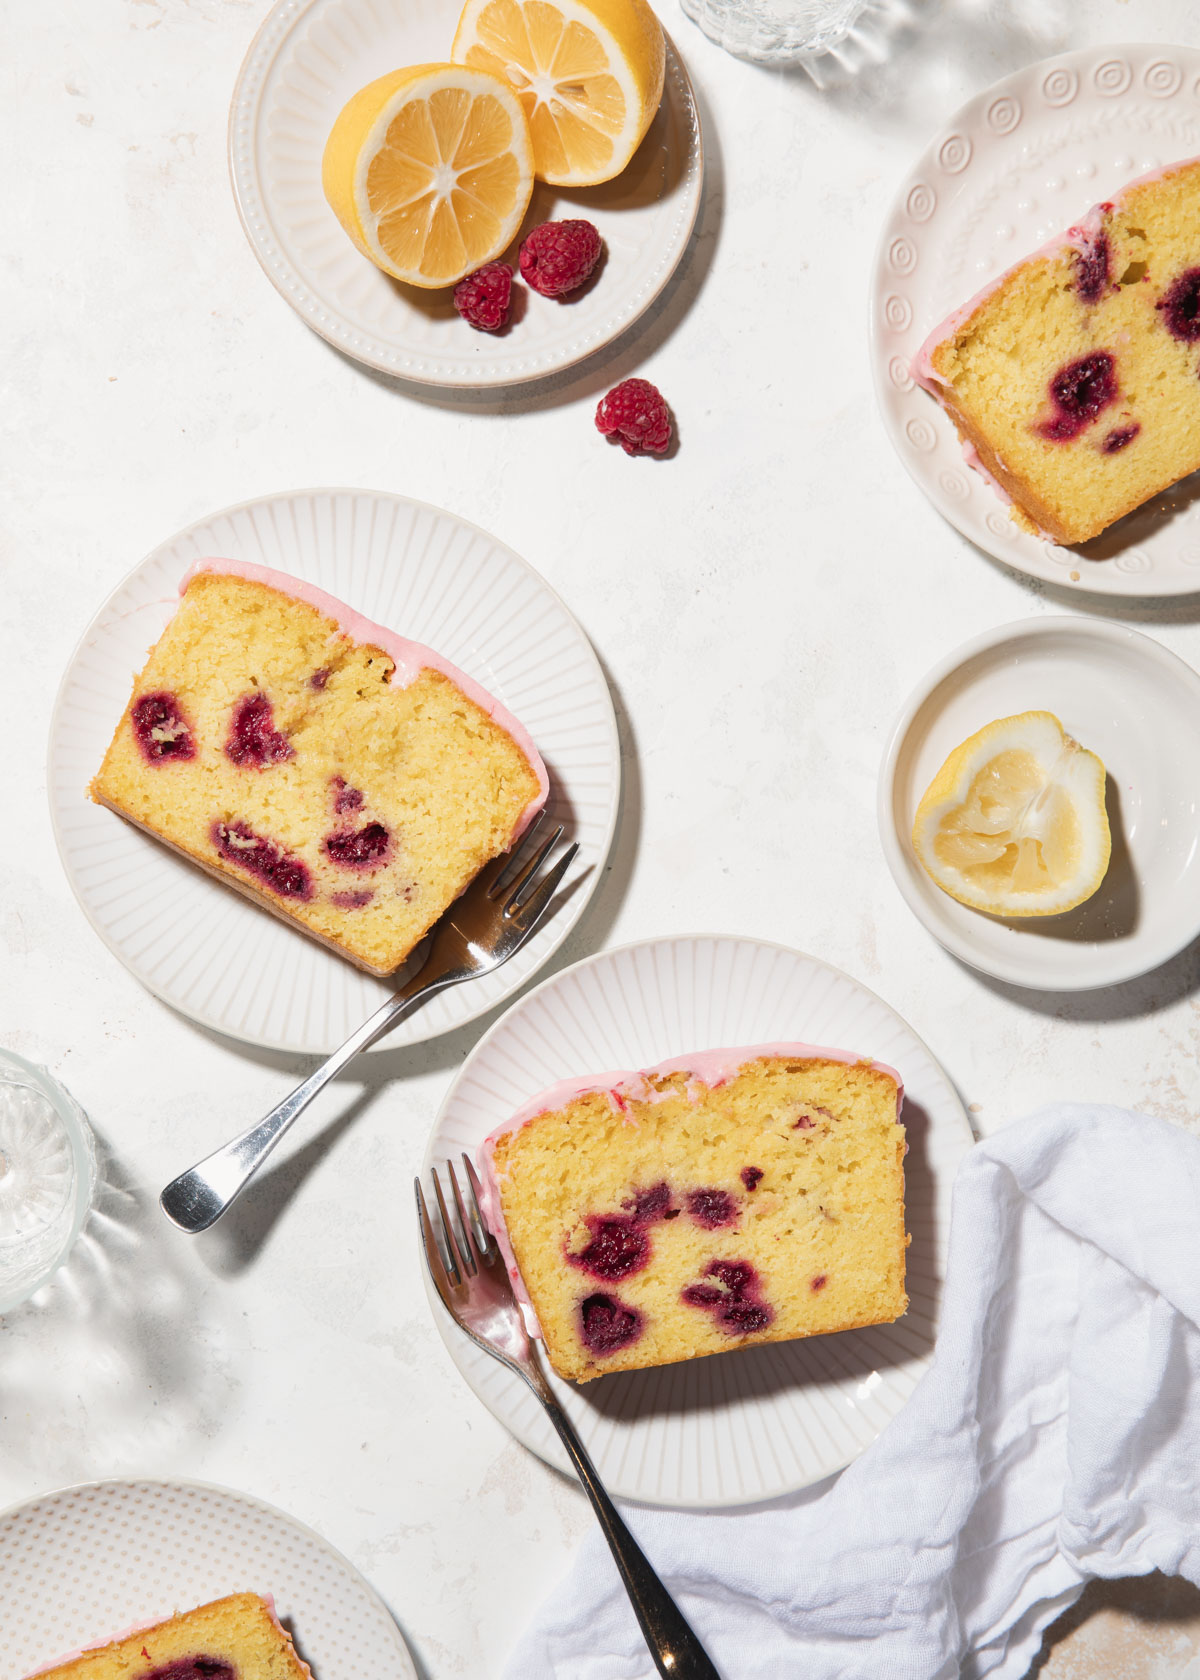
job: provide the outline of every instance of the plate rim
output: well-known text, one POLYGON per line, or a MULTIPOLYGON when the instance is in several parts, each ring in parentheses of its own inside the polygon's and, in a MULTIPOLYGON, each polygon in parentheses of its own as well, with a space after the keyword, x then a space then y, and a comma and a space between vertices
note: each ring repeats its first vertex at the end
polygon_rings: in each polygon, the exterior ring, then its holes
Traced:
MULTIPOLYGON (((940 1059, 900 1012, 866 984, 832 962, 784 942, 740 933, 694 931, 643 937, 595 951, 548 976, 517 998, 473 1045, 444 1094, 427 1135, 420 1171, 422 1181, 442 1157, 433 1155, 433 1146, 450 1106, 478 1057, 518 1011, 527 1007, 540 993, 572 977, 578 970, 599 965, 636 950, 671 944, 730 943, 750 945, 803 960, 862 992, 895 1018, 928 1058, 931 1067, 942 1082, 965 1141, 964 1156, 978 1141, 962 1096, 940 1059)), ((493 1409, 488 1399, 476 1389, 454 1351, 457 1346, 465 1351, 470 1342, 438 1300, 421 1251, 420 1230, 414 1231, 420 1274, 436 1329, 461 1379, 498 1424, 525 1449, 558 1472, 570 1474, 565 1454, 561 1455, 556 1436, 551 1439, 549 1458, 493 1409)), ((824 1467, 807 1480, 783 1483, 766 1492, 717 1498, 667 1500, 608 1486, 620 1500, 652 1510, 691 1510, 740 1509, 796 1493, 846 1469, 871 1443, 865 1442, 838 1464, 824 1467)), ((932 1359, 941 1322, 940 1303, 933 1324, 935 1345, 922 1356, 918 1382, 932 1359)), ((942 1237, 941 1259, 944 1265, 949 1230, 942 1237)))
MULTIPOLYGON (((1177 41, 1122 40, 1075 48, 1030 62, 993 81, 967 98, 942 120, 897 182, 879 229, 871 261, 868 302, 868 350, 876 409, 894 454, 924 499, 971 547, 1012 572, 1047 583, 1074 596, 1110 598, 1155 601, 1188 599, 1200 594, 1200 569, 1194 581, 1182 579, 1173 584, 1153 583, 1154 573, 1121 573, 1114 563, 1102 574, 1073 580, 1069 573, 1078 566, 1055 566, 1031 556, 1027 562, 979 541, 977 533, 964 527, 958 506, 950 497, 936 498, 930 486, 917 474, 916 463, 900 446, 889 405, 890 396, 881 315, 887 249, 897 236, 897 222, 908 195, 928 174, 940 145, 970 124, 987 105, 1027 79, 1059 68, 1078 70, 1124 53, 1179 53, 1192 59, 1192 77, 1200 72, 1200 47, 1177 41)), ((952 420, 931 396, 931 422, 953 428, 952 420)), ((1167 109, 1178 92, 1161 103, 1167 109)), ((1006 142, 1010 136, 996 135, 997 142, 1006 142)))
POLYGON ((376 334, 371 343, 354 344, 355 333, 328 330, 299 299, 302 291, 313 305, 322 306, 323 299, 284 255, 274 229, 266 193, 262 190, 254 143, 267 81, 284 45, 309 12, 330 0, 275 0, 249 42, 235 77, 226 124, 226 153, 231 192, 246 241, 269 282, 306 325, 339 352, 380 374, 428 388, 455 392, 500 391, 555 378, 605 350, 633 328, 665 290, 692 243, 704 194, 706 159, 701 113, 688 68, 665 25, 666 78, 677 77, 691 129, 690 205, 675 254, 626 319, 612 331, 603 328, 596 340, 566 360, 557 360, 523 373, 501 364, 499 373, 481 376, 414 371, 370 352, 383 341, 376 334), (268 236, 278 259, 278 272, 252 230, 251 221, 256 211, 271 228, 268 236), (237 126, 244 118, 250 131, 245 180, 239 172, 237 126), (288 24, 272 54, 260 67, 254 63, 270 32, 284 24, 288 24), (258 195, 257 208, 247 200, 251 189, 258 195), (297 284, 289 293, 286 276, 292 276, 297 284))
POLYGON ((1008 622, 975 635, 948 652, 921 677, 904 700, 890 731, 877 779, 876 812, 881 848, 894 882, 910 911, 932 939, 972 970, 1025 991, 1042 991, 1063 994, 1100 991, 1151 973, 1185 949, 1200 935, 1200 912, 1181 941, 1149 962, 1141 959, 1104 978, 1080 984, 1060 984, 1052 977, 1036 984, 977 957, 972 946, 955 934, 946 938, 930 924, 910 879, 910 860, 905 840, 897 830, 894 815, 899 754, 920 710, 949 677, 982 654, 1025 636, 1041 637, 1065 632, 1113 646, 1132 646, 1155 664, 1164 667, 1193 687, 1200 713, 1200 673, 1178 654, 1143 631, 1121 622, 1069 614, 1052 615, 1008 622))
POLYGON ((419 1680, 412 1653, 395 1615, 372 1582, 344 1552, 308 1523, 260 1496, 222 1484, 186 1476, 165 1477, 146 1475, 127 1477, 94 1477, 81 1482, 66 1484, 31 1495, 0 1508, 0 1527, 23 1512, 47 1501, 96 1490, 147 1487, 173 1492, 184 1489, 225 1496, 239 1503, 254 1507, 290 1528, 299 1531, 325 1551, 331 1554, 360 1582, 370 1600, 383 1616, 396 1642, 398 1656, 408 1667, 403 1680, 419 1680))
MULTIPOLYGON (((289 1055, 326 1056, 332 1051, 304 1049, 232 1030, 229 1025, 187 1008, 163 992, 113 942, 82 893, 69 859, 54 796, 55 747, 69 682, 78 659, 98 623, 120 593, 160 551, 188 537, 197 528, 258 507, 304 497, 370 497, 404 504, 441 518, 449 518, 499 548, 519 564, 548 592, 578 636, 582 649, 594 667, 600 691, 607 698, 604 719, 613 770, 612 791, 607 824, 592 873, 577 892, 579 903, 574 919, 564 923, 531 974, 512 989, 531 983, 569 937, 602 883, 614 842, 622 801, 624 774, 618 726, 611 688, 590 638, 552 584, 524 557, 486 529, 452 511, 399 492, 351 486, 311 486, 250 497, 194 519, 148 550, 109 590, 76 639, 59 680, 49 718, 45 749, 46 797, 58 859, 75 901, 104 946, 146 991, 171 1010, 199 1026, 234 1042, 289 1055)), ((511 989, 499 999, 481 1003, 461 1018, 399 1046, 386 1035, 362 1054, 378 1054, 389 1050, 414 1049, 467 1026, 495 1008, 505 1008, 513 994, 511 989)))

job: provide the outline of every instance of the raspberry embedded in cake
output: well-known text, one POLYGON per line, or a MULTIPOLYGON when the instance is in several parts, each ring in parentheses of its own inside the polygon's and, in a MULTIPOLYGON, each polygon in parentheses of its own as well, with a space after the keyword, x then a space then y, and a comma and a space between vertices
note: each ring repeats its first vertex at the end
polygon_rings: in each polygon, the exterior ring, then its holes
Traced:
POLYGON ((1166 328, 1174 338, 1189 345, 1200 339, 1200 266, 1185 271, 1170 285, 1155 307, 1162 313, 1166 328))
POLYGON ((285 736, 275 729, 272 703, 263 693, 255 692, 239 698, 234 707, 224 751, 230 761, 238 766, 263 768, 293 758, 293 749, 285 736))
POLYGON ((141 754, 148 763, 157 764, 166 760, 193 760, 196 753, 194 734, 176 694, 166 691, 156 691, 141 695, 131 708, 131 725, 141 754))
POLYGON ((338 909, 350 911, 365 908, 375 896, 373 888, 353 891, 340 891, 330 894, 330 902, 338 909))
POLYGON ((343 829, 328 835, 324 842, 324 851, 339 868, 353 870, 373 869, 387 862, 391 852, 391 837, 386 825, 372 821, 359 830, 343 829))
POLYGON ((747 1191, 754 1191, 765 1176, 762 1169, 756 1166, 751 1165, 745 1167, 741 1170, 740 1177, 747 1191))
POLYGON ((137 1680, 238 1680, 238 1671, 224 1659, 198 1654, 155 1667, 143 1675, 138 1675, 137 1680))
POLYGON ((774 1320, 774 1310, 763 1297, 761 1277, 749 1262, 739 1260, 712 1259, 704 1268, 702 1276, 713 1281, 684 1286, 679 1296, 686 1305, 711 1311, 715 1323, 728 1336, 743 1336, 760 1332, 768 1328, 774 1320))
POLYGON ((650 1260, 650 1241, 640 1223, 632 1217, 587 1215, 583 1221, 590 1238, 580 1251, 564 1246, 565 1256, 571 1265, 601 1280, 611 1281, 626 1277, 643 1269, 650 1260))
POLYGON ((727 1191, 710 1187, 701 1187, 688 1192, 686 1198, 686 1211, 693 1222, 704 1230, 713 1230, 736 1223, 738 1216, 737 1204, 733 1196, 727 1191))
POLYGON ((334 814, 339 815, 362 808, 364 800, 361 790, 349 786, 341 776, 332 778, 334 814))
POLYGON ((1133 424, 1111 430, 1106 435, 1101 446, 1103 453, 1108 454, 1118 453, 1136 438, 1141 430, 1140 424, 1133 424))
POLYGON ((1113 355, 1106 351, 1098 351, 1063 366, 1052 377, 1047 390, 1056 412, 1050 419, 1038 422, 1036 429, 1040 436, 1055 442, 1069 441, 1094 422, 1101 412, 1117 399, 1118 389, 1113 355))
POLYGON ((1110 285, 1110 249, 1107 234, 1101 230, 1091 235, 1085 235, 1081 244, 1074 254, 1075 278, 1075 291, 1080 300, 1088 304, 1095 304, 1103 295, 1110 285))
POLYGON ((606 1358, 630 1345, 638 1339, 642 1332, 642 1314, 612 1296, 601 1292, 585 1297, 580 1306, 580 1338, 584 1346, 598 1358, 606 1358))
POLYGON ((306 902, 315 897, 311 873, 302 860, 290 854, 268 838, 257 834, 244 822, 229 823, 218 820, 212 823, 210 833, 212 843, 223 860, 254 877, 264 888, 281 897, 306 902))

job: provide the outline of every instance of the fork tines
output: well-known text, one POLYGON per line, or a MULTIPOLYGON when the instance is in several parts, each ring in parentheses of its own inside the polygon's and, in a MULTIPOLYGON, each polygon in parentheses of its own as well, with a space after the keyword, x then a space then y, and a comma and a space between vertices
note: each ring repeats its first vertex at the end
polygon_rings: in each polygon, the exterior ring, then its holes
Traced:
POLYGON ((446 1163, 457 1222, 452 1218, 437 1170, 430 1171, 438 1220, 433 1220, 419 1177, 414 1181, 418 1212, 426 1256, 439 1293, 457 1292, 492 1258, 495 1245, 483 1220, 479 1205, 480 1182, 469 1158, 465 1153, 462 1158, 467 1178, 467 1189, 465 1199, 452 1162, 446 1163))

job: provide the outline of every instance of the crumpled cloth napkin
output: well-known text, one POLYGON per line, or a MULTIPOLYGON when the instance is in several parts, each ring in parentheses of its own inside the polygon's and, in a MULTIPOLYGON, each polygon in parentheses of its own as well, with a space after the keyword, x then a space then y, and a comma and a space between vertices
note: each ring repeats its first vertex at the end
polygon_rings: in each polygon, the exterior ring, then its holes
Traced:
MULTIPOLYGON (((806 1492, 742 1512, 685 1513, 626 1508, 627 1520, 727 1680, 971 1680, 984 1675, 1023 1680, 1046 1626, 1078 1594, 1087 1578, 1139 1575, 1156 1569, 1200 1581, 1200 1140, 1164 1122, 1108 1106, 1056 1105, 999 1131, 966 1156, 955 1185, 941 1325, 933 1362, 901 1413, 847 1471, 806 1492)), ((598 1532, 509 1658, 507 1680, 655 1680, 655 1671, 598 1532)))

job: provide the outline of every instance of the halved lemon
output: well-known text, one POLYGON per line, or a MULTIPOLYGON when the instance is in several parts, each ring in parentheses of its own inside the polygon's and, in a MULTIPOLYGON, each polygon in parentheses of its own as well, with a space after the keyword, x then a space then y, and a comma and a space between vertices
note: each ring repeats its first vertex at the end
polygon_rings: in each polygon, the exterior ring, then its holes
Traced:
POLYGON ((587 186, 607 181, 625 169, 653 120, 663 93, 665 49, 662 27, 646 0, 466 0, 450 53, 454 61, 502 76, 518 94, 530 123, 537 177, 557 186, 587 186))
POLYGON ((423 288, 448 286, 502 253, 516 235, 529 202, 534 178, 531 139, 522 106, 506 82, 483 71, 452 64, 425 64, 398 70, 367 85, 351 98, 337 118, 325 147, 321 174, 325 196, 354 244, 384 271, 398 279, 423 288))
POLYGON ((1047 916, 1073 909, 1096 892, 1108 868, 1111 841, 1105 802, 1105 769, 1100 759, 1066 735, 1058 718, 1041 710, 994 721, 953 750, 920 801, 913 828, 913 844, 920 862, 936 884, 956 900, 972 908, 1007 917, 1047 916))

